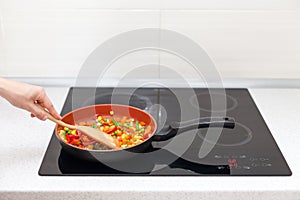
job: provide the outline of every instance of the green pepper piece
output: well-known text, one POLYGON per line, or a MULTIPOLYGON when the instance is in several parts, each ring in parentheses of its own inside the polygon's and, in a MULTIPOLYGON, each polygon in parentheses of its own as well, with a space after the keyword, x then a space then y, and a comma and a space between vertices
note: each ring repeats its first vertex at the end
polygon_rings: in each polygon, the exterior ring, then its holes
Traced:
POLYGON ((111 120, 115 126, 121 126, 120 123, 118 123, 113 117, 111 120))
POLYGON ((139 123, 140 122, 136 121, 136 131, 140 130, 139 129, 139 123))
POLYGON ((143 127, 141 127, 140 132, 143 133, 145 132, 145 128, 143 127))
POLYGON ((130 128, 130 122, 127 122, 125 125, 126 128, 130 128))
POLYGON ((99 146, 95 145, 94 146, 94 150, 102 150, 99 146))
POLYGON ((97 128, 97 122, 95 122, 92 124, 92 128, 97 128))

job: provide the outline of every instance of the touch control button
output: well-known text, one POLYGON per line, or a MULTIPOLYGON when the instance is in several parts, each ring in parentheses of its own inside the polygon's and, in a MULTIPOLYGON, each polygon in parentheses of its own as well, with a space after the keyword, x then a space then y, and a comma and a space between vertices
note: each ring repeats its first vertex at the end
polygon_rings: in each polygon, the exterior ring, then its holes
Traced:
POLYGON ((259 158, 260 161, 268 161, 270 159, 266 158, 259 158))
POLYGON ((248 160, 253 161, 257 161, 259 159, 255 158, 253 158, 253 157, 248 160))
POLYGON ((265 167, 271 167, 273 165, 270 163, 263 163, 262 166, 265 167))

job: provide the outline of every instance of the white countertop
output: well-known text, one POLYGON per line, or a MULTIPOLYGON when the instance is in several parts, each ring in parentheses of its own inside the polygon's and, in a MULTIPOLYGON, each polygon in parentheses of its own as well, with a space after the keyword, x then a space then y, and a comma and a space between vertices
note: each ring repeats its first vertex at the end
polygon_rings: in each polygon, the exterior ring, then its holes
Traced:
MULTIPOLYGON (((29 113, 15 108, 4 100, 0 98, 0 120, 2 128, 1 134, 2 142, 0 146, 0 199, 64 199, 68 198, 77 199, 91 198, 96 199, 184 199, 205 199, 209 198, 216 199, 279 199, 299 199, 300 195, 300 114, 300 89, 251 89, 250 91, 265 120, 291 169, 294 175, 288 177, 174 177, 98 177, 87 176, 81 177, 38 176, 38 171, 55 125, 49 121, 43 122, 36 119, 31 119, 29 113)), ((45 89, 57 108, 60 111, 67 94, 68 88, 56 87, 50 87, 45 89)))

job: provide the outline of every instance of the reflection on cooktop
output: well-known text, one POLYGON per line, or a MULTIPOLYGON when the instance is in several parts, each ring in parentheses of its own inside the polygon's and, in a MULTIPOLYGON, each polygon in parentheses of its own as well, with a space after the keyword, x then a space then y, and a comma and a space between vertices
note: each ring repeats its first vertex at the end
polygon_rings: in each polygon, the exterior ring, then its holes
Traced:
MULTIPOLYGON (((174 171, 183 170, 186 175, 201 174, 224 174, 222 175, 230 174, 230 170, 228 165, 211 165, 201 164, 193 162, 180 158, 166 150, 159 149, 160 155, 161 157, 154 156, 155 154, 146 153, 142 153, 138 155, 131 159, 116 163, 108 163, 104 164, 98 161, 90 162, 84 161, 74 157, 63 150, 61 150, 58 162, 60 171, 65 174, 73 174, 77 175, 84 174, 94 174, 109 175, 118 174, 145 175, 149 174, 156 175, 166 175, 174 173, 174 171), (176 160, 174 162, 170 163, 167 162, 172 160, 176 160), (169 170, 165 170, 166 167, 169 170)), ((151 149, 150 147, 149 151, 154 151, 159 150, 157 149, 151 149)))
MULTIPOLYGON (((222 129, 221 135, 218 140, 217 143, 214 142, 206 139, 207 132, 207 128, 206 130, 204 129, 198 132, 198 135, 203 141, 211 143, 216 145, 223 146, 237 146, 246 144, 251 141, 252 137, 252 132, 249 128, 242 124, 237 122, 235 122, 235 126, 234 131, 226 129, 222 129)), ((214 130, 220 129, 218 128, 210 128, 209 133, 210 134, 214 134, 214 130)))

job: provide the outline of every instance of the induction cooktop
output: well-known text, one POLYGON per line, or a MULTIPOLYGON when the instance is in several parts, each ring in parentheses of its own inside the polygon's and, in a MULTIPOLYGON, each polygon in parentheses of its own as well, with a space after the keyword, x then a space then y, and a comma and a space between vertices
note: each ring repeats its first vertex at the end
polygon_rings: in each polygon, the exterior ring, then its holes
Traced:
MULTIPOLYGON (((290 176, 292 173, 264 120, 247 89, 236 89, 178 88, 100 88, 72 87, 69 91, 61 113, 62 116, 75 109, 90 105, 111 103, 128 105, 137 107, 150 113, 158 123, 158 127, 163 127, 175 121, 182 121, 191 120, 193 116, 208 117, 220 114, 236 119, 234 129, 218 128, 212 128, 198 129, 182 134, 163 142, 153 142, 147 150, 130 158, 112 163, 105 163, 100 160, 88 161, 69 154, 61 146, 53 131, 52 136, 39 170, 39 175, 44 176, 290 176), (207 150, 205 155, 200 156, 199 150, 206 143, 213 148, 207 150), (210 136, 219 133, 217 140, 213 141, 210 136), (187 135, 194 134, 192 138, 187 140, 187 135), (226 105, 224 107, 214 104, 219 103, 226 105), (214 102, 213 98, 219 100, 214 102)), ((162 129, 158 128, 157 134, 162 129)))

